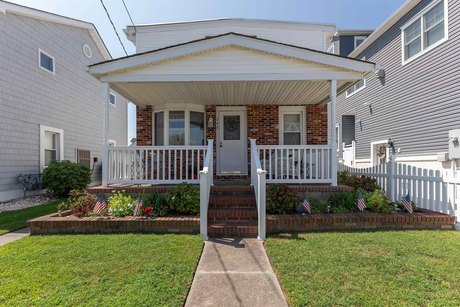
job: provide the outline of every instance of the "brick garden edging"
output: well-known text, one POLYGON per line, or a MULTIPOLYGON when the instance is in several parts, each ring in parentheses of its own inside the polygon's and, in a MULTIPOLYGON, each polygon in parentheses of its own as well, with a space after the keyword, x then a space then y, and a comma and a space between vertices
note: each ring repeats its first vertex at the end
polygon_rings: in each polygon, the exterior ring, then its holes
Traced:
MULTIPOLYGON (((267 215, 267 233, 319 231, 326 230, 365 230, 388 229, 453 229, 456 217, 425 210, 414 214, 400 213, 385 214, 369 213, 350 213, 344 214, 310 215, 293 214, 287 215, 267 215)), ((72 215, 69 210, 60 214, 56 213, 29 220, 27 224, 32 234, 86 233, 131 233, 135 232, 144 233, 199 233, 199 217, 192 216, 161 217, 154 219, 149 219, 141 217, 110 218, 102 217, 92 217, 78 218, 72 215)))
POLYGON ((377 213, 360 213, 304 215, 299 214, 283 215, 267 215, 267 233, 296 232, 332 230, 360 230, 393 229, 397 230, 406 229, 452 229, 455 221, 455 217, 435 212, 426 210, 412 214, 402 213, 379 214, 377 213))
POLYGON ((200 221, 199 217, 191 216, 163 217, 159 217, 154 219, 142 217, 109 218, 105 217, 89 217, 79 218, 72 215, 70 211, 66 211, 60 214, 56 213, 47 215, 27 221, 27 225, 30 229, 31 234, 53 234, 76 233, 131 233, 135 232, 144 233, 199 233, 199 229, 200 221))

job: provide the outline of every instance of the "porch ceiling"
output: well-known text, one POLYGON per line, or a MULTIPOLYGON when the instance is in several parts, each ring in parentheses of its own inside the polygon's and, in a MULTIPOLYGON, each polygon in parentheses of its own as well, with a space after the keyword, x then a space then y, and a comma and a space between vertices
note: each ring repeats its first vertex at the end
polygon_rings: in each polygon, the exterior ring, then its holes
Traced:
MULTIPOLYGON (((134 83, 111 83, 112 88, 136 104, 141 106, 152 105, 158 105, 180 103, 188 103, 206 105, 238 105, 261 104, 284 105, 294 105, 317 104, 321 103, 328 99, 329 95, 329 81, 230 81, 222 82, 164 82, 152 83, 148 82, 134 83)), ((338 88, 345 86, 348 81, 338 81, 338 88)))

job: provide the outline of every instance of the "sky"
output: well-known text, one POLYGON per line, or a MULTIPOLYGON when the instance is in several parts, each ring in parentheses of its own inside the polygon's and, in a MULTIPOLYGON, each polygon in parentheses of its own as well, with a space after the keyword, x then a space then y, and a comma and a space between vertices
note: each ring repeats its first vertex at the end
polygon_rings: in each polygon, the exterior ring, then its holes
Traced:
MULTIPOLYGON (((334 24, 340 29, 375 29, 407 0, 124 0, 127 6, 135 24, 181 21, 230 17, 283 20, 327 23, 334 24)), ((124 56, 124 52, 99 0, 8 0, 11 2, 74 18, 94 23, 111 54, 113 58, 124 56)), ((121 0, 103 0, 111 16, 128 54, 135 54, 135 48, 132 42, 128 41, 122 31, 126 26, 131 23, 121 0)), ((128 109, 128 141, 135 136, 135 107, 131 104, 128 109)))

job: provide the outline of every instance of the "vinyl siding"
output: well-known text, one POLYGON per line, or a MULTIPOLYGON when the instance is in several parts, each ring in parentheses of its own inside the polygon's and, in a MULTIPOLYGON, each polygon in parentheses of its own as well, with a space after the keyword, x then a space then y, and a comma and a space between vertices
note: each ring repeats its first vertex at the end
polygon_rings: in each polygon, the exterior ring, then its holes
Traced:
MULTIPOLYGON (((87 30, 51 23, 8 13, 0 15, 0 170, 0 192, 22 188, 15 180, 20 173, 39 173, 39 145, 40 124, 64 130, 64 159, 75 161, 75 149, 91 150, 91 160, 97 156, 99 161, 95 168, 94 180, 100 179, 100 167, 102 148, 103 97, 101 83, 84 71, 87 65, 104 60, 87 30), (38 67, 38 47, 55 57, 55 76, 38 67), (93 55, 91 59, 86 58, 81 50, 84 42, 91 47, 93 55)), ((123 96, 117 96, 117 107, 110 107, 110 139, 116 140, 119 146, 127 143, 127 103, 123 96)))
POLYGON ((458 53, 460 42, 460 2, 453 0, 449 0, 449 40, 406 65, 402 66, 401 33, 400 28, 432 2, 424 0, 361 54, 357 58, 365 57, 369 60, 379 64, 386 70, 386 77, 383 83, 379 81, 375 75, 371 75, 366 79, 367 83, 365 89, 346 99, 345 93, 338 98, 338 120, 344 114, 356 114, 356 120, 361 120, 362 125, 356 124, 357 154, 357 159, 371 158, 371 142, 392 138, 395 142, 395 146, 401 150, 399 156, 431 155, 448 151, 448 131, 460 127, 459 115, 460 111, 460 92, 458 88, 458 81, 454 76, 460 75, 460 57, 458 53), (363 104, 367 102, 371 103, 371 108, 363 104))

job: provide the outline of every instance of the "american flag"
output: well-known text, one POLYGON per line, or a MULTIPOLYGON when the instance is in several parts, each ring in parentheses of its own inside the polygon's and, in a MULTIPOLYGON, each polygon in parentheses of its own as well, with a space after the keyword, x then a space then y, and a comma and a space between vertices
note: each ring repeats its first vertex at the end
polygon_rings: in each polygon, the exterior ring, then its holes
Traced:
POLYGON ((311 206, 308 200, 305 198, 302 204, 305 212, 309 212, 307 213, 311 214, 311 206))
POLYGON ((98 197, 97 201, 93 209, 93 212, 100 215, 101 213, 102 215, 103 211, 107 209, 108 205, 103 195, 101 193, 98 197))
POLYGON ((142 200, 140 194, 137 199, 137 203, 134 211, 134 216, 141 216, 142 214, 142 200))
POLYGON ((413 210, 412 205, 409 194, 407 194, 402 200, 402 204, 406 210, 410 213, 413 213, 413 210))
POLYGON ((363 196, 361 192, 359 192, 358 196, 357 205, 358 209, 362 212, 366 207, 366 206, 363 196))

